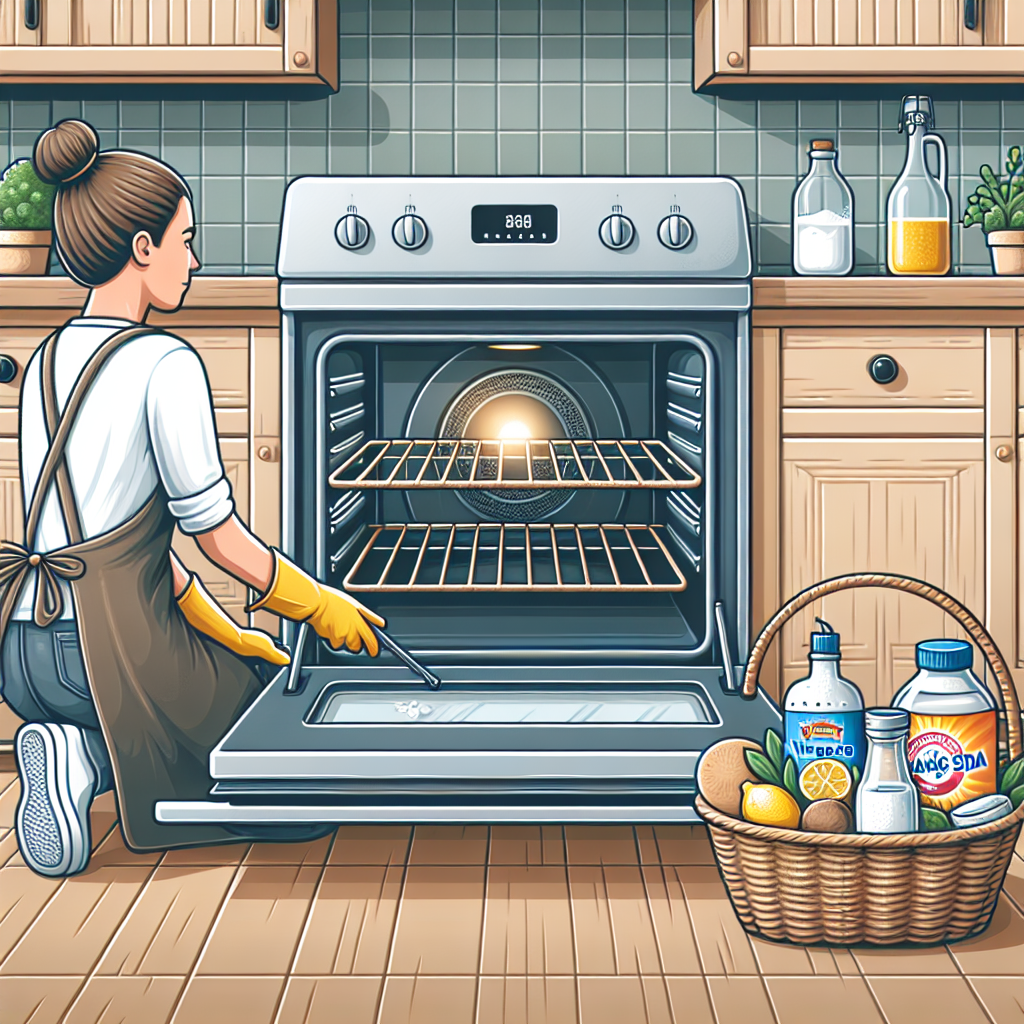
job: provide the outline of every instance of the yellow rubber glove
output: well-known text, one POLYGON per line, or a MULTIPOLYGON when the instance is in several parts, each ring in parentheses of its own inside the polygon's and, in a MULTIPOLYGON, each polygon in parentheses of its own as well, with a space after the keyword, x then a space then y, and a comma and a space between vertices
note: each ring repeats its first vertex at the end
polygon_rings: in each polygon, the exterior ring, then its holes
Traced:
POLYGON ((385 620, 345 593, 320 583, 282 555, 277 549, 271 549, 274 557, 274 572, 267 592, 245 610, 254 611, 262 608, 297 622, 308 622, 315 632, 337 650, 343 644, 354 653, 359 652, 365 644, 368 653, 375 657, 378 653, 378 641, 368 622, 384 628, 385 620))
POLYGON ((191 573, 189 583, 177 602, 184 616, 191 626, 243 657, 257 657, 276 665, 286 665, 290 663, 289 655, 274 644, 272 638, 265 631, 240 628, 225 612, 208 592, 197 576, 191 573))

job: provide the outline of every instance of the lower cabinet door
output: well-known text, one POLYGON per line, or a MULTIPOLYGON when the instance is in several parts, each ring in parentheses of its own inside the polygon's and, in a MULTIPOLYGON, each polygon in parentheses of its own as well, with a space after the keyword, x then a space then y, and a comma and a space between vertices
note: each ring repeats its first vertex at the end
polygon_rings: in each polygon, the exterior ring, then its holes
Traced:
MULTIPOLYGON (((823 579, 854 572, 890 572, 922 579, 949 592, 983 621, 985 614, 985 492, 984 443, 981 438, 898 439, 876 438, 783 439, 782 445, 782 593, 787 598, 823 579)), ((915 672, 914 649, 918 640, 965 636, 951 617, 920 597, 874 588, 836 593, 795 615, 782 633, 783 686, 807 674, 809 633, 817 627, 813 616, 821 615, 842 635, 842 673, 860 687, 867 706, 888 704, 895 692, 915 672)))

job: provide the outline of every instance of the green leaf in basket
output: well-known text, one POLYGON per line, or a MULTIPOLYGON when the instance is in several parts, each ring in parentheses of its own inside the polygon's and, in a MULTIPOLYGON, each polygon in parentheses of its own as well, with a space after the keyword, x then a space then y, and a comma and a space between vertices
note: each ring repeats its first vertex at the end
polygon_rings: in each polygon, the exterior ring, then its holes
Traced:
POLYGON ((952 826, 949 818, 943 811, 933 808, 922 808, 922 817, 925 831, 944 831, 951 830, 952 826))
POLYGON ((768 758, 758 751, 747 749, 744 754, 749 767, 758 778, 767 783, 778 786, 782 785, 780 776, 768 758))
POLYGON ((859 783, 861 775, 859 767, 855 763, 852 767, 852 779, 853 787, 855 790, 859 783))
POLYGON ((799 789, 795 760, 791 757, 786 759, 783 772, 783 782, 784 786, 796 800, 802 812, 806 808, 810 802, 799 789))
POLYGON ((1016 809, 1024 802, 1024 784, 1021 784, 1013 789, 1009 796, 1013 808, 1016 809))
POLYGON ((783 745, 779 733, 770 728, 766 730, 764 747, 769 760, 777 773, 781 773, 783 768, 783 745))
POLYGON ((1004 794, 1009 794, 1016 788, 1024 782, 1024 754, 1013 761, 1003 770, 1000 786, 1000 792, 1004 794))

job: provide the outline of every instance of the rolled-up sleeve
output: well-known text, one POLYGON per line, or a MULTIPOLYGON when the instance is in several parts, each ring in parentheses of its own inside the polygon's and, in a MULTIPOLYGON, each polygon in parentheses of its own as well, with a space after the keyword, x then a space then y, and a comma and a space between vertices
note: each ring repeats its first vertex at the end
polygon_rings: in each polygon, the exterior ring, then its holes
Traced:
POLYGON ((218 449, 209 387, 203 366, 197 354, 187 346, 169 352, 158 361, 150 380, 147 392, 147 415, 150 439, 160 479, 169 499, 167 506, 185 534, 202 533, 224 522, 235 511, 230 486, 225 476, 218 449))

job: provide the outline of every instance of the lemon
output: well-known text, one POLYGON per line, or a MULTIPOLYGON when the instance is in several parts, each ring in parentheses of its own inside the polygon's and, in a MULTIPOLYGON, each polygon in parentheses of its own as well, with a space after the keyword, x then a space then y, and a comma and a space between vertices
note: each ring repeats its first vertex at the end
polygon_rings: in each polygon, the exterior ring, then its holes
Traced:
POLYGON ((792 829, 798 828, 800 819, 800 809, 794 797, 786 790, 778 786, 762 783, 756 784, 748 781, 743 784, 742 814, 745 819, 754 823, 792 829))
POLYGON ((852 776, 850 770, 844 763, 834 759, 824 758, 810 763, 801 771, 798 782, 800 790, 809 800, 830 799, 845 799, 852 791, 852 776))

